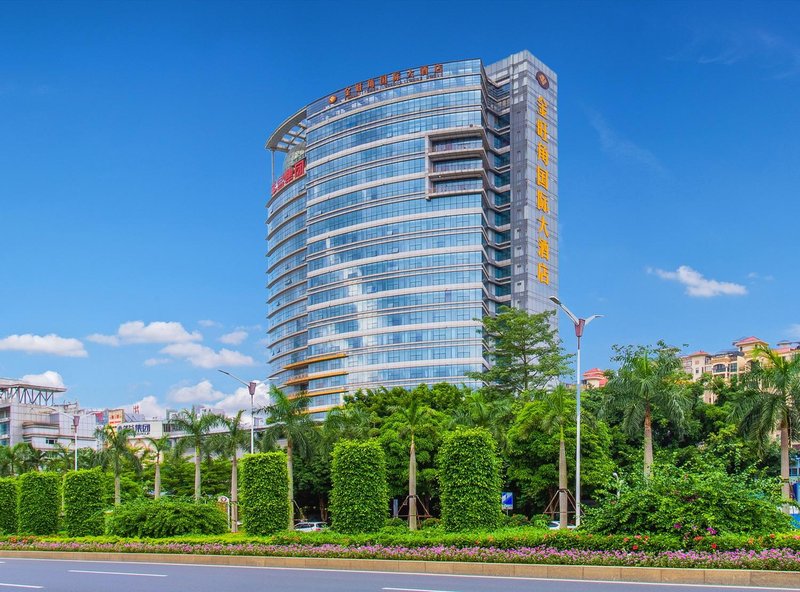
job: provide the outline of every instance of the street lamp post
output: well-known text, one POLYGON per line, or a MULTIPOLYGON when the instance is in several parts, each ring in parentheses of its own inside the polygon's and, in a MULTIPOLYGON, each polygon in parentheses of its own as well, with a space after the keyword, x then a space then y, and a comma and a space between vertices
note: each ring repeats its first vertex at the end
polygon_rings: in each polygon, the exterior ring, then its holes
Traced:
POLYGON ((78 428, 80 420, 80 415, 73 415, 74 440, 74 470, 77 471, 78 469, 78 428))
POLYGON ((250 448, 250 453, 254 454, 254 397, 258 383, 253 381, 247 382, 239 378, 224 370, 219 369, 218 371, 230 377, 248 387, 248 391, 250 395, 251 401, 250 412, 251 410, 250 448))
POLYGON ((581 403, 580 395, 581 391, 581 376, 580 372, 581 350, 581 339, 585 328, 593 319, 600 318, 604 315, 593 315, 585 319, 578 317, 574 314, 555 296, 551 296, 549 299, 560 308, 570 319, 574 325, 577 342, 576 371, 576 471, 575 494, 575 527, 580 526, 581 508, 581 403))

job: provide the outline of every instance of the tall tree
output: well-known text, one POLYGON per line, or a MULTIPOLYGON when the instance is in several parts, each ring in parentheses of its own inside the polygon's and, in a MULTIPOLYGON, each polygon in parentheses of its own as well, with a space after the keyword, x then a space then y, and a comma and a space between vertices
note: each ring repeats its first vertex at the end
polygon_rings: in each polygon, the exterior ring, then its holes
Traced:
POLYGON ((247 450, 249 446, 250 429, 242 424, 242 416, 245 410, 239 410, 234 417, 221 419, 221 424, 226 431, 214 435, 215 447, 223 457, 231 461, 230 493, 231 507, 231 526, 232 532, 238 532, 238 453, 240 449, 247 450))
POLYGON ((164 459, 164 452, 171 447, 171 440, 168 435, 164 435, 159 438, 147 438, 154 457, 154 498, 159 500, 161 493, 161 464, 164 459))
POLYGON ((387 420, 387 425, 392 425, 400 435, 410 437, 408 473, 409 477, 408 482, 408 524, 409 530, 416 530, 418 521, 417 498, 417 466, 415 440, 415 435, 422 429, 432 423, 435 413, 423 400, 418 390, 408 392, 400 405, 395 406, 391 409, 392 414, 387 420))
POLYGON ((667 345, 660 340, 654 348, 638 346, 619 347, 615 345, 616 354, 613 359, 621 365, 606 385, 603 406, 606 411, 621 411, 623 418, 623 427, 631 437, 643 434, 644 454, 644 474, 646 478, 650 476, 653 462, 653 414, 656 410, 680 430, 684 424, 692 406, 692 399, 687 385, 689 378, 684 372, 681 360, 677 355, 678 349, 667 345))
POLYGON ((495 399, 489 398, 484 390, 470 391, 465 395, 461 404, 456 408, 451 416, 451 424, 472 427, 481 427, 487 429, 492 435, 501 451, 505 449, 507 432, 512 413, 512 402, 509 398, 495 399))
POLYGON ((71 450, 69 447, 57 442, 52 450, 48 454, 48 461, 49 469, 55 471, 64 473, 73 468, 74 462, 74 450, 71 450))
POLYGON ((201 494, 201 462, 206 449, 207 439, 211 430, 220 424, 221 416, 211 413, 198 413, 197 409, 193 408, 189 410, 182 410, 170 420, 173 429, 183 432, 183 436, 178 440, 177 447, 180 452, 184 452, 188 448, 192 448, 194 453, 195 474, 194 479, 194 499, 199 501, 201 494))
POLYGON ((120 479, 125 461, 128 461, 136 466, 139 460, 134 450, 130 445, 130 440, 135 434, 132 428, 119 428, 108 425, 103 428, 98 430, 97 436, 101 440, 104 454, 107 458, 113 469, 114 479, 114 504, 119 505, 121 501, 121 490, 120 479))
POLYGON ((545 432, 549 434, 558 434, 559 442, 558 473, 560 528, 565 530, 568 525, 568 495, 566 451, 565 428, 569 423, 575 411, 575 407, 572 403, 575 399, 574 394, 563 385, 558 385, 557 387, 543 394, 542 399, 546 407, 546 412, 543 419, 542 426, 545 432))
MULTIPOLYGON (((789 449, 800 425, 800 355, 785 358, 767 347, 757 346, 753 352, 754 358, 751 365, 751 371, 744 376, 745 385, 748 389, 735 405, 732 418, 739 422, 743 434, 757 443, 760 450, 764 449, 777 429, 780 440, 780 471, 782 483, 782 494, 787 500, 791 499, 791 486, 789 480, 789 449)), ((788 505, 783 509, 788 512, 788 505)))
POLYGON ((570 356, 563 353, 557 334, 553 311, 534 314, 515 308, 501 307, 497 315, 483 317, 483 333, 490 346, 489 356, 493 363, 491 368, 483 372, 469 374, 470 378, 482 381, 486 390, 496 397, 529 397, 569 371, 568 363, 570 356))
POLYGON ((289 483, 288 493, 290 502, 289 525, 291 530, 294 526, 293 457, 295 452, 303 456, 309 456, 317 439, 316 425, 307 413, 308 402, 305 397, 297 397, 291 398, 273 385, 270 392, 271 403, 258 411, 263 412, 265 416, 266 429, 264 431, 266 439, 262 445, 266 445, 269 441, 285 440, 286 444, 287 464, 289 483))

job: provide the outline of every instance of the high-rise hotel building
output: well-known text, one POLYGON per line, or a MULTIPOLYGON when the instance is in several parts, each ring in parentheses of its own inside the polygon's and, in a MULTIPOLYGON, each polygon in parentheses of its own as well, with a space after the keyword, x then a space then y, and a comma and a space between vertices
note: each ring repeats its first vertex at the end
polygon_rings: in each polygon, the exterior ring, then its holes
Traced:
POLYGON ((273 178, 267 216, 268 344, 271 381, 290 394, 302 393, 309 398, 309 411, 320 415, 341 402, 343 394, 364 387, 412 387, 422 383, 450 382, 472 384, 465 374, 488 367, 479 321, 505 304, 537 313, 553 307, 547 298, 558 293, 558 174, 557 75, 526 50, 490 65, 478 59, 424 65, 385 73, 349 84, 304 107, 281 124, 266 142, 272 157, 273 178))

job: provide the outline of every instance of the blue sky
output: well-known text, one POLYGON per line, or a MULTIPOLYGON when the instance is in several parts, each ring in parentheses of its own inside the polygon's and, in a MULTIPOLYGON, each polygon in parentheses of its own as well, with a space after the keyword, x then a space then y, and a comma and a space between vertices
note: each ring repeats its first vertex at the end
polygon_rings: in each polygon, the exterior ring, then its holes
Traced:
MULTIPOLYGON (((0 3, 0 277, 0 376, 65 382, 69 399, 94 407, 143 402, 145 411, 203 401, 233 409, 246 403, 245 391, 214 369, 223 367, 246 379, 265 379, 264 207, 269 185, 269 159, 263 145, 270 131, 302 105, 352 82, 404 67, 471 56, 491 62, 527 47, 559 73, 561 297, 577 314, 605 313, 584 338, 584 367, 607 366, 612 344, 666 342, 714 351, 747 334, 771 341, 800 338, 800 313, 796 307, 800 150, 800 4, 711 2, 405 2, 401 3, 217 2, 7 2, 0 3)), ((563 325, 566 344, 572 348, 571 326, 563 325)))

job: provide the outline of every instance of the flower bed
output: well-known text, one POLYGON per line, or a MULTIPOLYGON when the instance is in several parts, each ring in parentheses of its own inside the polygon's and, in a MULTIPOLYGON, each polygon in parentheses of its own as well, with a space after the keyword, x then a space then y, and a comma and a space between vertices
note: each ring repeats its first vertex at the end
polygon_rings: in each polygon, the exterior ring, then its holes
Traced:
POLYGON ((768 549, 658 551, 631 550, 565 549, 549 545, 513 548, 473 545, 469 546, 435 545, 408 546, 375 544, 339 544, 335 543, 309 544, 298 543, 284 544, 251 541, 235 542, 204 542, 196 540, 103 540, 109 537, 86 538, 77 540, 27 537, 8 537, 0 542, 0 550, 66 551, 219 555, 232 555, 407 560, 579 565, 691 568, 751 569, 762 570, 800 571, 800 551, 789 548, 768 549))

